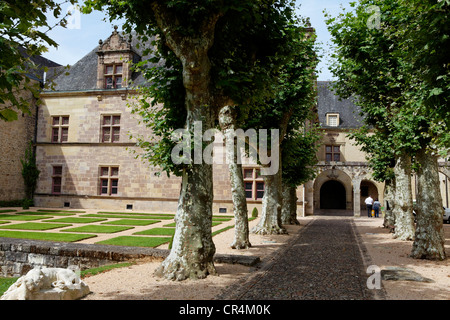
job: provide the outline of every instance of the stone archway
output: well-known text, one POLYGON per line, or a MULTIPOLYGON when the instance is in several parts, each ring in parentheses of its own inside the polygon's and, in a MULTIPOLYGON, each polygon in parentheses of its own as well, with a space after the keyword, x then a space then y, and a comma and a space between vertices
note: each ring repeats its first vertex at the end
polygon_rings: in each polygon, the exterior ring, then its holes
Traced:
POLYGON ((377 185, 371 181, 367 180, 362 180, 360 186, 360 207, 362 210, 366 209, 365 199, 370 195, 375 201, 377 199, 380 200, 380 198, 378 190, 377 185))
POLYGON ((352 190, 352 182, 349 176, 344 172, 336 168, 331 168, 331 169, 322 171, 315 179, 313 184, 314 210, 327 209, 332 209, 353 210, 353 203, 352 199, 353 195, 352 190))
POLYGON ((335 209, 346 210, 346 190, 344 185, 340 182, 336 180, 328 180, 321 186, 320 191, 320 209, 335 209))

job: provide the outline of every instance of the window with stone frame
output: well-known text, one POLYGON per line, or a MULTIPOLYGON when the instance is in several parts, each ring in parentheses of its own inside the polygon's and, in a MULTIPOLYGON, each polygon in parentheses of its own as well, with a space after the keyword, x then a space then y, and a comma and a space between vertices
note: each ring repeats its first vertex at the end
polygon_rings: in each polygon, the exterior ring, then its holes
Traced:
POLYGON ((118 195, 119 168, 118 166, 100 166, 99 179, 100 185, 100 189, 99 191, 100 195, 110 195, 108 196, 118 195))
POLYGON ((54 143, 60 143, 67 142, 68 140, 69 120, 69 116, 52 116, 52 121, 51 142, 54 143))
POLYGON ((325 148, 325 158, 326 162, 337 161, 335 162, 341 161, 340 152, 340 146, 338 145, 326 145, 325 148))
POLYGON ((105 89, 117 89, 122 88, 122 78, 123 68, 122 64, 106 64, 104 68, 105 89))
POLYGON ((262 177, 260 173, 260 168, 245 168, 243 171, 244 183, 245 191, 247 199, 256 200, 262 200, 264 193, 264 182, 262 177))
POLYGON ((112 142, 110 143, 118 142, 120 139, 120 115, 103 115, 102 117, 101 132, 102 142, 112 142))
POLYGON ((61 194, 62 190, 62 166, 60 165, 55 165, 53 166, 52 167, 52 184, 51 193, 54 194, 61 194))
POLYGON ((339 115, 338 113, 328 113, 326 116, 326 122, 328 126, 334 127, 338 127, 340 122, 339 115))

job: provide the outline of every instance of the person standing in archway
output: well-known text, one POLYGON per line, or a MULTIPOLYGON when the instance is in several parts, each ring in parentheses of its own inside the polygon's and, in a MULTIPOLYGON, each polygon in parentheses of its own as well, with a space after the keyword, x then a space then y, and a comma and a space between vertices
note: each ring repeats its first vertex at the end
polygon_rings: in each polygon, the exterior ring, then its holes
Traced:
POLYGON ((373 199, 369 194, 369 197, 365 199, 365 201, 367 208, 368 212, 368 216, 369 218, 371 217, 371 213, 373 204, 373 199))
POLYGON ((378 218, 379 217, 379 213, 381 205, 382 204, 378 201, 377 197, 373 203, 373 207, 375 218, 378 218))

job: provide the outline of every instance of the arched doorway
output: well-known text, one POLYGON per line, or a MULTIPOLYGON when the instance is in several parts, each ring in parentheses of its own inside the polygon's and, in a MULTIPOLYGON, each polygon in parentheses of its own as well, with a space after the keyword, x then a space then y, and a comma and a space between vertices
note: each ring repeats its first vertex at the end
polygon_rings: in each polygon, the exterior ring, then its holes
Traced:
POLYGON ((346 191, 344 185, 340 182, 336 180, 329 180, 324 183, 321 187, 320 192, 320 209, 346 209, 346 191))
POLYGON ((360 189, 360 194, 361 198, 360 200, 361 210, 365 210, 366 208, 365 199, 370 195, 375 201, 376 199, 380 200, 377 186, 372 182, 368 180, 364 180, 361 182, 360 189))

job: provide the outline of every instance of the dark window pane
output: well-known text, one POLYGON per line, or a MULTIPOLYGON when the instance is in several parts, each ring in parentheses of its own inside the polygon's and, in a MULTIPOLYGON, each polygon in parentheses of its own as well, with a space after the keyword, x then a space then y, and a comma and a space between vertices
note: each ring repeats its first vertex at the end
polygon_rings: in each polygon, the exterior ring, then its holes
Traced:
POLYGON ((326 161, 328 162, 332 161, 332 155, 327 153, 326 156, 326 161))
POLYGON ((105 67, 105 74, 112 74, 113 72, 113 66, 111 65, 109 65, 105 67))
POLYGON ((252 191, 246 191, 245 194, 246 192, 246 197, 247 199, 251 199, 252 197, 252 191))
POLYGON ((257 191, 257 199, 262 199, 264 195, 264 191, 257 191))
POLYGON ((264 190, 264 182, 257 182, 256 185, 256 189, 259 190, 264 190))
POLYGON ((52 131, 52 142, 58 142, 59 136, 59 129, 57 128, 53 128, 52 131))
POLYGON ((332 152, 332 146, 326 146, 326 151, 327 153, 332 152))
POLYGON ((111 77, 105 77, 105 85, 106 89, 110 89, 113 88, 113 78, 111 77))
POLYGON ((62 128, 61 135, 61 141, 63 142, 67 142, 68 140, 68 128, 62 128))
POLYGON ((117 65, 116 68, 115 73, 118 74, 122 74, 122 65, 117 65))
POLYGON ((69 123, 69 117, 63 117, 62 120, 62 124, 64 125, 68 125, 69 123))
POLYGON ((115 80, 115 88, 121 88, 122 78, 123 77, 116 77, 115 80))
POLYGON ((338 146, 334 146, 333 149, 334 152, 336 153, 340 152, 340 147, 338 146))
POLYGON ((62 173, 62 167, 60 166, 56 166, 54 167, 53 168, 53 175, 61 175, 62 173))
POLYGON ((55 125, 59 125, 59 117, 53 117, 53 119, 52 124, 55 125))
POLYGON ((340 154, 334 154, 334 161, 340 161, 340 154))

